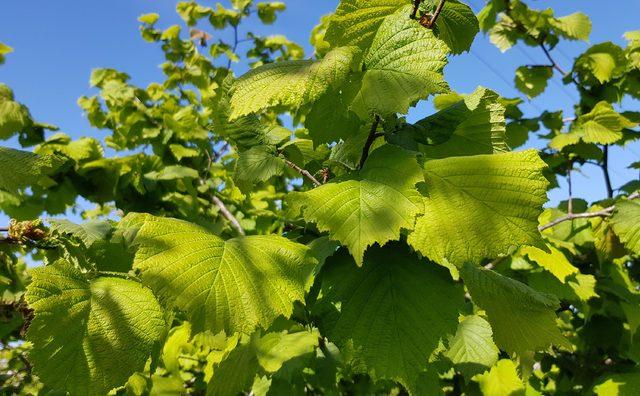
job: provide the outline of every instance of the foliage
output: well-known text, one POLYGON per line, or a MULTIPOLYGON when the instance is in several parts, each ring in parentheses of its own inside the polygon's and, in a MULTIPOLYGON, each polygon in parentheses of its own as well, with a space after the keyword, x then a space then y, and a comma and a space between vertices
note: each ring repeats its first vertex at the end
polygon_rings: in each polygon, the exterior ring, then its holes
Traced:
MULTIPOLYGON (((99 93, 77 101, 92 125, 110 133, 103 141, 88 136, 74 140, 51 125, 36 122, 8 86, 0 85, 0 139, 17 138, 22 150, 0 146, 0 210, 13 218, 8 227, 0 229, 0 386, 10 394, 125 394, 129 395, 428 394, 635 394, 640 382, 638 331, 640 327, 640 209, 637 179, 615 189, 609 180, 609 147, 637 140, 640 113, 619 111, 623 97, 640 98, 640 32, 627 32, 627 48, 608 42, 592 45, 565 71, 552 55, 559 40, 588 40, 592 22, 582 12, 556 17, 552 9, 534 10, 521 0, 489 0, 478 16, 462 1, 345 0, 312 31, 313 56, 305 58, 303 48, 282 36, 262 36, 247 30, 257 23, 274 24, 286 3, 232 0, 229 6, 178 2, 177 11, 185 24, 162 28, 158 13, 140 16, 142 38, 162 48, 164 80, 141 88, 126 73, 111 69, 94 69, 89 82, 99 93), (540 96, 557 73, 581 94, 572 119, 553 109, 525 119, 519 99, 505 98, 483 86, 468 94, 452 92, 442 73, 450 56, 464 55, 481 29, 503 52, 520 43, 540 49, 550 64, 521 66, 516 71, 514 85, 529 98, 540 96), (546 206, 548 190, 588 163, 603 168, 607 198, 591 204, 571 195, 557 207, 546 206), (405 117, 417 103, 433 96, 434 113, 412 124, 405 117), (533 131, 546 144, 542 150, 512 151, 526 143, 533 131), (250 70, 236 78, 232 64, 250 65, 250 70), (63 218, 75 213, 82 221, 63 218)), ((0 42, 0 63, 13 50, 0 42)))

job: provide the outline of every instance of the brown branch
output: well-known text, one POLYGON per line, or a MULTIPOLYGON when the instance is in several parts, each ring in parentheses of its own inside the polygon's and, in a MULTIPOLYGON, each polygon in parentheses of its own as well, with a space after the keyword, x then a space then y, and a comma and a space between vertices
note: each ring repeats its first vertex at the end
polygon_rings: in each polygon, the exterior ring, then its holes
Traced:
POLYGON ((554 59, 551 55, 549 51, 544 44, 543 40, 542 42, 539 43, 540 48, 542 49, 545 55, 550 62, 552 67, 554 68, 563 75, 563 77, 568 75, 568 73, 561 67, 559 65, 554 59))
POLYGON ((223 215, 229 222, 232 226, 240 235, 244 236, 245 234, 244 230, 235 216, 230 212, 226 206, 218 197, 211 193, 211 199, 214 204, 218 207, 223 215))
POLYGON ((432 28, 443 9, 445 4, 446 0, 440 0, 429 23, 428 28, 432 28))
POLYGON ((284 159, 285 163, 290 167, 302 175, 308 178, 316 187, 321 186, 321 184, 311 173, 306 170, 301 168, 297 165, 289 160, 285 158, 284 159))
POLYGON ((9 230, 9 228, 7 227, 0 227, 0 232, 8 232, 9 230))
MULTIPOLYGON (((545 230, 553 227, 559 224, 564 222, 569 221, 576 219, 587 218, 592 218, 601 217, 605 218, 611 216, 617 207, 615 205, 606 208, 599 211, 594 212, 582 213, 577 214, 571 213, 568 214, 551 222, 541 226, 537 228, 541 232, 545 230)), ((631 194, 628 198, 628 200, 632 200, 640 198, 640 191, 631 194)))
POLYGON ((573 166, 573 165, 570 161, 570 166, 567 173, 568 193, 568 214, 573 214, 573 197, 572 190, 573 192, 572 185, 572 181, 571 174, 573 166))
POLYGON ((411 16, 411 19, 416 19, 417 17, 417 12, 418 14, 420 3, 421 5, 422 0, 414 0, 414 4, 411 16))
POLYGON ((362 155, 359 164, 359 169, 362 169, 367 158, 372 145, 378 136, 377 132, 378 126, 380 122, 380 117, 376 114, 368 137, 363 148, 362 155))

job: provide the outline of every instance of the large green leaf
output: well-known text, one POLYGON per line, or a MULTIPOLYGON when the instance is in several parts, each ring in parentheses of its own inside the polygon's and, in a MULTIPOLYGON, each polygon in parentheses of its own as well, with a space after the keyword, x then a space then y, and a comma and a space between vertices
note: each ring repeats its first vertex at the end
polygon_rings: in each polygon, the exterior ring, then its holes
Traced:
MULTIPOLYGON (((448 0, 445 4, 433 28, 437 37, 444 41, 449 47, 452 53, 457 54, 470 50, 472 44, 475 37, 479 31, 479 24, 474 12, 468 5, 456 0, 448 0)), ((434 8, 439 1, 435 0, 427 0, 426 4, 434 8)))
POLYGON ((362 264, 364 253, 367 247, 375 243, 382 245, 388 241, 399 239, 401 228, 412 229, 416 217, 422 210, 422 198, 415 186, 419 182, 424 180, 422 171, 414 155, 395 146, 385 145, 373 151, 367 160, 363 169, 354 176, 321 186, 303 193, 290 193, 286 199, 295 215, 301 212, 306 221, 315 222, 321 231, 328 231, 331 238, 339 241, 349 249, 358 264, 362 264))
POLYGON ((627 248, 637 254, 640 254, 640 203, 637 201, 621 201, 616 206, 616 211, 611 219, 612 226, 614 231, 627 248))
POLYGON ((16 133, 22 131, 27 127, 33 125, 33 121, 27 108, 14 100, 13 92, 9 87, 4 84, 0 83, 0 140, 8 139, 16 133))
POLYGON ((292 313, 294 300, 304 300, 304 293, 316 262, 310 255, 308 247, 274 235, 240 237, 225 241, 197 225, 178 220, 148 216, 137 234, 136 242, 140 245, 135 257, 134 266, 142 270, 142 279, 160 298, 187 312, 195 330, 209 329, 214 332, 225 331, 229 334, 236 332, 250 332, 257 326, 267 327, 280 315, 287 317, 292 313))
POLYGON ((572 265, 563 253, 558 249, 552 246, 547 246, 548 252, 535 247, 526 246, 520 249, 520 253, 527 255, 532 260, 555 276, 559 280, 563 283, 565 283, 568 276, 580 273, 579 272, 578 268, 572 265))
POLYGON ((356 371, 370 374, 377 379, 390 379, 398 381, 411 390, 415 389, 420 372, 426 368, 428 359, 443 336, 455 332, 458 314, 464 304, 462 290, 453 283, 447 272, 435 265, 420 259, 403 244, 394 242, 381 248, 377 247, 370 249, 365 256, 364 267, 357 267, 350 256, 344 250, 329 258, 323 269, 321 291, 322 298, 316 312, 322 333, 339 346, 356 371))
POLYGON ((493 333, 490 324, 480 316, 472 315, 462 319, 458 326, 455 336, 451 337, 449 343, 449 347, 445 354, 455 365, 458 370, 462 372, 465 376, 469 377, 482 372, 497 363, 499 351, 492 338, 493 333))
POLYGON ((37 183, 41 177, 55 169, 62 162, 58 157, 47 155, 39 155, 29 152, 2 147, 0 147, 0 189, 12 191, 37 183))
POLYGON ((418 142, 429 145, 421 147, 421 151, 427 158, 441 158, 482 154, 489 154, 510 151, 505 142, 505 108, 498 101, 498 95, 494 92, 479 86, 472 94, 466 96, 460 101, 414 124, 414 137, 418 142))
POLYGON ((579 116, 573 124, 570 131, 564 134, 560 134, 554 137, 549 144, 550 147, 555 149, 560 150, 569 145, 572 145, 582 141, 586 143, 603 144, 612 144, 620 141, 623 137, 623 129, 635 127, 637 123, 631 121, 621 114, 614 110, 611 104, 601 100, 589 113, 579 116))
POLYGON ((542 350, 552 345, 571 347, 571 345, 562 335, 556 324, 555 310, 559 307, 559 302, 555 296, 540 293, 524 284, 493 271, 467 264, 461 269, 460 273, 475 304, 485 311, 493 330, 495 342, 498 346, 509 353, 521 353, 542 350))
POLYGON ((155 344, 161 340, 166 327, 162 310, 151 291, 137 282, 118 278, 104 277, 89 279, 71 265, 59 260, 55 264, 33 270, 33 282, 27 287, 26 300, 35 313, 26 338, 35 345, 29 354, 29 360, 34 366, 34 370, 44 383, 53 389, 68 392, 73 395, 106 394, 110 389, 124 384, 130 375, 143 369, 155 344))
POLYGON ((331 87, 336 87, 342 84, 352 70, 359 57, 359 50, 355 47, 341 47, 333 50, 320 60, 316 61, 308 60, 299 60, 279 62, 264 65, 250 71, 241 77, 234 83, 230 102, 231 108, 230 118, 233 120, 246 115, 259 112, 268 108, 280 105, 296 108, 316 100, 331 87))
POLYGON ((396 13, 385 18, 373 40, 371 47, 364 60, 364 70, 358 78, 352 81, 346 89, 353 97, 351 109, 363 119, 374 113, 383 115, 395 113, 406 113, 413 102, 427 97, 431 94, 448 91, 448 86, 443 77, 442 71, 447 62, 448 47, 444 42, 436 38, 432 31, 423 27, 416 21, 408 18, 412 6, 400 8, 396 13))
POLYGON ((270 148, 266 146, 257 146, 241 153, 236 163, 236 179, 244 183, 248 183, 252 186, 252 183, 265 181, 276 175, 281 175, 285 168, 285 161, 281 158, 270 148))
MULTIPOLYGON (((353 45, 359 46, 363 50, 369 49, 374 36, 385 17, 394 13, 400 8, 410 3, 410 0, 342 0, 335 13, 331 18, 325 37, 325 39, 334 47, 353 45)), ((409 18, 409 13, 406 13, 405 17, 409 18)))
POLYGON ((409 234, 408 242, 417 250, 438 263, 460 265, 467 262, 477 263, 486 258, 494 258, 521 245, 545 246, 538 230, 538 218, 547 199, 546 194, 548 183, 542 172, 546 166, 534 149, 521 152, 451 158, 427 161, 425 165, 426 193, 424 215, 418 218, 413 233, 409 234))

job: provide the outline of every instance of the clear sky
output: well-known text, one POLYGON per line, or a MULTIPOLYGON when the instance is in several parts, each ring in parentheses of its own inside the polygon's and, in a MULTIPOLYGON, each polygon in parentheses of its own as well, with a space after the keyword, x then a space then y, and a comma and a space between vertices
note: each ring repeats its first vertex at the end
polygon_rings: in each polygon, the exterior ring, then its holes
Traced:
MULTIPOLYGON (((4 0, 0 10, 0 41, 12 46, 15 50, 0 68, 0 80, 14 89, 17 99, 27 105, 37 120, 54 124, 73 137, 90 136, 105 137, 104 133, 91 128, 76 103, 78 96, 94 94, 88 83, 91 68, 111 67, 131 74, 133 83, 143 85, 163 79, 158 65, 163 61, 162 53, 156 45, 145 42, 139 35, 137 16, 153 11, 160 14, 159 26, 164 27, 181 22, 175 11, 175 0, 13 0, 4 0)), ((478 85, 486 86, 507 97, 522 96, 513 86, 514 71, 519 65, 548 63, 539 49, 521 46, 502 54, 480 33, 470 52, 453 58, 445 70, 445 76, 452 88, 460 92, 471 92, 478 85)), ((626 31, 640 29, 640 0, 562 0, 528 0, 531 6, 537 8, 553 7, 559 17, 580 10, 590 16, 594 25, 590 43, 609 41, 624 45, 622 34, 626 31)), ((289 8, 273 26, 258 29, 261 34, 280 33, 304 45, 311 55, 307 36, 321 16, 335 9, 339 0, 284 0, 289 8)), ((563 86, 557 73, 546 93, 522 106, 529 116, 539 115, 541 109, 564 110, 567 117, 571 115, 572 105, 577 101, 577 92, 570 86, 563 86)), ((611 174, 614 188, 637 176, 637 171, 626 169, 629 164, 640 159, 640 143, 636 142, 625 149, 614 149, 611 154, 611 174)), ((593 201, 604 198, 605 190, 600 169, 587 164, 582 175, 574 176, 575 195, 593 201)), ((585 42, 562 43, 555 52, 558 62, 568 70, 572 59, 588 47, 585 42)), ((409 120, 421 119, 433 110, 427 100, 411 111, 409 120)), ((564 199, 567 192, 557 188, 549 193, 552 204, 564 199)), ((624 101, 622 109, 640 111, 640 101, 624 101)), ((468 0, 477 13, 484 0, 468 0)), ((247 66, 237 64, 236 71, 243 72, 247 66)), ((200 0, 203 5, 215 5, 213 1, 200 0)), ((533 141, 528 146, 539 147, 541 142, 533 141)))

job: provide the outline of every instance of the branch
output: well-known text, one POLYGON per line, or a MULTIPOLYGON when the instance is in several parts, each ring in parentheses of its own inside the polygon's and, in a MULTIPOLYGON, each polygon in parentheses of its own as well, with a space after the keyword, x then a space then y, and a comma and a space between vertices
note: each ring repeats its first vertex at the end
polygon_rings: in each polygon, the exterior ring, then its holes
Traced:
POLYGON ((608 165, 609 161, 609 146, 604 144, 603 156, 603 160, 601 165, 604 175, 605 182, 607 193, 608 198, 613 198, 613 190, 610 177, 608 165))
POLYGON ((422 0, 414 0, 414 5, 411 16, 411 19, 416 19, 420 4, 421 4, 422 0))
POLYGON ((359 169, 362 169, 367 158, 371 147, 376 138, 380 136, 376 133, 380 122, 380 117, 376 114, 369 135, 365 144, 363 150, 359 165, 359 169))
MULTIPOLYGON (((601 217, 605 218, 611 216, 616 209, 615 205, 606 208, 602 210, 594 212, 574 214, 572 213, 568 214, 549 223, 538 227, 538 230, 541 232, 545 230, 553 227, 559 224, 564 222, 582 218, 592 218, 601 217)), ((640 191, 638 191, 628 196, 628 200, 632 200, 640 198, 640 191)))
POLYGON ((285 158, 284 159, 285 163, 290 167, 302 175, 306 177, 317 187, 321 186, 321 184, 311 173, 306 170, 301 168, 294 163, 289 160, 285 158))
POLYGON ((539 45, 543 51, 548 60, 551 62, 551 66, 561 73, 563 77, 568 75, 568 74, 564 69, 560 67, 558 63, 554 60, 549 51, 544 44, 544 42, 540 42, 539 45))
POLYGON ((440 0, 440 1, 437 6, 435 11, 434 12, 433 16, 430 21, 428 26, 426 27, 431 28, 432 28, 441 12, 444 7, 446 0, 440 0))
POLYGON ((225 218, 229 221, 232 226, 240 235, 244 236, 245 232, 239 222, 218 197, 211 193, 211 199, 214 204, 218 207, 225 218))
POLYGON ((8 232, 9 230, 9 228, 7 227, 0 227, 0 232, 8 232))

